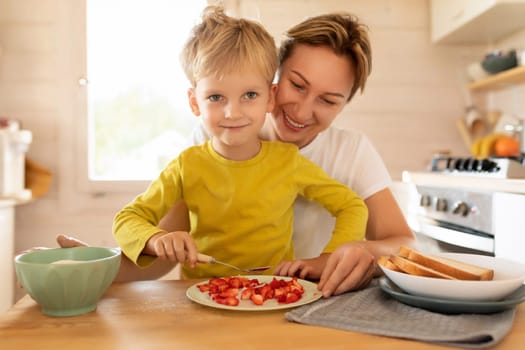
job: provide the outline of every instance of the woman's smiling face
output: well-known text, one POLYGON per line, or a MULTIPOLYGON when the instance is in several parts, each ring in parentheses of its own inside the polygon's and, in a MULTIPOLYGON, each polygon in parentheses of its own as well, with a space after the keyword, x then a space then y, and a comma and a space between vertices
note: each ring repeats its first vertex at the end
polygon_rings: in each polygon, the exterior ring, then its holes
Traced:
POLYGON ((300 44, 296 46, 288 59, 281 64, 275 105, 272 115, 273 127, 277 134, 279 140, 296 144, 300 148, 306 146, 321 132, 329 127, 344 107, 350 95, 354 80, 354 67, 349 57, 336 55, 331 48, 323 46, 312 46, 300 44))

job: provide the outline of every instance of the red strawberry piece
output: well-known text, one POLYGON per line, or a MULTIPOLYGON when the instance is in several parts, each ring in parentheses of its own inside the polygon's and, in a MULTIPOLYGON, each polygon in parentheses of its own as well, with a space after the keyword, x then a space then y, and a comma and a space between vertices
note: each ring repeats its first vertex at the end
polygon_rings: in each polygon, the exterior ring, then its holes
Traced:
POLYGON ((241 294, 241 300, 246 300, 250 299, 250 298, 254 293, 255 295, 255 290, 252 288, 247 288, 243 290, 241 294))
POLYGON ((229 288, 220 292, 218 296, 226 298, 231 297, 237 297, 237 296, 239 293, 239 289, 237 288, 229 288))
POLYGON ((275 298, 278 302, 279 303, 286 303, 286 294, 281 294, 277 296, 275 296, 275 298))
POLYGON ((223 285, 227 285, 227 283, 225 279, 221 278, 213 278, 209 280, 209 284, 212 285, 216 285, 218 286, 223 285))
POLYGON ((287 304, 295 302, 299 300, 300 298, 301 297, 294 293, 292 293, 291 292, 286 295, 285 303, 287 304))
POLYGON ((259 279, 253 279, 246 285, 244 286, 247 287, 251 287, 253 288, 261 284, 260 283, 258 280, 259 279))
POLYGON ((238 299, 235 297, 228 297, 224 299, 224 305, 233 306, 237 306, 239 303, 239 299, 238 299))
POLYGON ((208 292, 210 289, 210 285, 208 284, 200 284, 202 285, 197 285, 198 289, 202 292, 208 292))
POLYGON ((278 280, 274 277, 270 283, 270 285, 272 289, 276 289, 280 287, 281 287, 280 281, 278 280))
POLYGON ((240 278, 236 277, 232 277, 229 281, 229 286, 233 288, 239 288, 243 287, 243 283, 240 278))
POLYGON ((264 302, 263 296, 259 294, 252 294, 250 298, 252 302, 256 305, 262 305, 264 302))

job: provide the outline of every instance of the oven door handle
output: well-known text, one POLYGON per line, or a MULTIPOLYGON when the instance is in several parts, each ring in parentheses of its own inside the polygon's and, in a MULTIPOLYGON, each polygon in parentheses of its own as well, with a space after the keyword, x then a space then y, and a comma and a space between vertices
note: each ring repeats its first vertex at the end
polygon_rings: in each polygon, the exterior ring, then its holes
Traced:
POLYGON ((461 247, 482 251, 489 253, 494 254, 494 239, 477 235, 449 229, 443 227, 419 222, 419 233, 433 238, 439 241, 441 241, 461 247))

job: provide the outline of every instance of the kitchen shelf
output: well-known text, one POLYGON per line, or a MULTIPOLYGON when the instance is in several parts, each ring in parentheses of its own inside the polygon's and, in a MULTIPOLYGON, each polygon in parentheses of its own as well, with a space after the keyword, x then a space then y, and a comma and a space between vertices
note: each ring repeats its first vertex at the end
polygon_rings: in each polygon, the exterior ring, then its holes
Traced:
POLYGON ((469 84, 468 85, 469 90, 473 92, 489 91, 493 91, 502 89, 507 88, 514 85, 521 84, 525 83, 525 66, 520 66, 513 68, 477 81, 475 81, 469 84))

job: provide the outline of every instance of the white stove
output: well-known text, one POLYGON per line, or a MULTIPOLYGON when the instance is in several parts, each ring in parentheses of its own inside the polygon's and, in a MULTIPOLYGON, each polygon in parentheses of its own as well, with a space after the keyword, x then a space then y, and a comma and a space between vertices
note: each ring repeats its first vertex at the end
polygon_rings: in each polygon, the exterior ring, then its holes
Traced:
MULTIPOLYGON (((509 232, 515 232, 514 225, 523 221, 520 216, 507 216, 505 220, 497 219, 507 212, 502 208, 507 206, 506 198, 510 196, 518 196, 518 201, 525 200, 525 167, 522 159, 514 158, 494 158, 486 159, 437 157, 432 160, 430 172, 404 174, 403 180, 412 184, 413 189, 407 207, 409 224, 418 237, 429 240, 439 245, 441 251, 476 253, 490 255, 507 254, 497 250, 504 246, 503 242, 510 241, 517 236, 509 237, 509 232), (512 190, 520 188, 519 193, 512 190)), ((519 224, 523 228, 525 233, 525 225, 519 224)))

